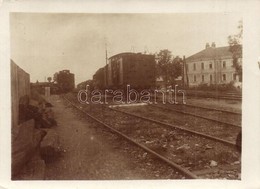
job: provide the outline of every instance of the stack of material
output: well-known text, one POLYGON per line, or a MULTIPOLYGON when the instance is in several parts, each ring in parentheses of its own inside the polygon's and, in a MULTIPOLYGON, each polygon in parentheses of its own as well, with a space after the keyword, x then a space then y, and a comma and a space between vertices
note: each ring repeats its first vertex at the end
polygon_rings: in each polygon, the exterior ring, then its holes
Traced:
POLYGON ((20 129, 17 137, 13 140, 12 145, 12 179, 17 179, 17 177, 16 177, 21 171, 26 164, 30 162, 33 156, 39 151, 40 147, 40 143, 45 135, 46 135, 46 132, 42 130, 35 129, 34 124, 34 120, 30 120, 25 122, 21 124, 20 125, 20 129))
POLYGON ((36 128, 49 128, 57 125, 57 123, 54 118, 54 114, 52 110, 52 104, 48 102, 45 98, 36 91, 33 90, 32 93, 30 101, 30 106, 28 107, 32 110, 36 110, 35 114, 34 112, 34 118, 36 123, 36 128))
POLYGON ((35 121, 35 127, 38 128, 49 128, 57 125, 57 123, 54 118, 54 114, 52 108, 53 107, 50 103, 46 102, 42 103, 43 102, 38 102, 34 100, 30 100, 30 103, 27 109, 27 111, 32 117, 35 121))
MULTIPOLYGON (((52 105, 43 98, 39 98, 42 96, 33 96, 33 98, 26 95, 21 97, 19 101, 19 119, 17 127, 19 128, 17 135, 12 137, 12 179, 44 179, 45 162, 42 158, 42 151, 45 156, 48 153, 52 154, 50 150, 54 145, 46 144, 46 139, 41 147, 41 143, 43 139, 47 133, 47 131, 41 128, 49 128, 57 124, 54 118, 54 114, 52 110, 52 105), (48 146, 48 148, 45 147, 48 146), (45 150, 48 149, 48 151, 45 150)), ((51 141, 49 136, 47 141, 51 141)), ((57 148, 55 145, 55 150, 57 148)))

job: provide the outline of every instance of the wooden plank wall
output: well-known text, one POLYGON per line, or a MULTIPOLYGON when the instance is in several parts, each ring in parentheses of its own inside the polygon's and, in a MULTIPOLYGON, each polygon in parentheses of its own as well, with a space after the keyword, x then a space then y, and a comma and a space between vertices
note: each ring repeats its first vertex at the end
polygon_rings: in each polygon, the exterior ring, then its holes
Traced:
POLYGON ((12 126, 12 139, 14 140, 18 134, 19 130, 19 124, 18 126, 19 116, 19 99, 24 96, 26 95, 30 96, 30 75, 18 66, 11 60, 11 106, 12 126))

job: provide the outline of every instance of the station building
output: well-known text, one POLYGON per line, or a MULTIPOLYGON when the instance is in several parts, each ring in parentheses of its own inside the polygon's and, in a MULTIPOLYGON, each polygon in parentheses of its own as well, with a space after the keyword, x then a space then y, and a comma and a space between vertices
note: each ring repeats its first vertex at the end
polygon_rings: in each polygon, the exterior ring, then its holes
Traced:
MULTIPOLYGON (((192 87, 197 86, 201 84, 226 84, 232 81, 235 83, 240 83, 240 79, 236 72, 235 68, 233 66, 233 61, 232 54, 229 50, 229 46, 221 47, 216 47, 216 44, 213 42, 211 46, 207 42, 205 49, 191 56, 186 59, 186 69, 184 78, 191 88, 192 87)), ((239 64, 242 64, 242 52, 239 60, 239 64)))

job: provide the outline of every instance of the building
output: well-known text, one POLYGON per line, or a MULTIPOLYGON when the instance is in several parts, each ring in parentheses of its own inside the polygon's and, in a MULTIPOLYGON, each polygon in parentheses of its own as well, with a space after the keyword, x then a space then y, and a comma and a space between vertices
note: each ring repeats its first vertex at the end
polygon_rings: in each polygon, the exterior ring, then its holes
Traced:
POLYGON ((50 94, 57 94, 59 90, 59 89, 58 85, 52 82, 38 82, 38 81, 34 83, 31 83, 31 89, 34 90, 35 90, 41 94, 45 94, 45 88, 48 87, 50 88, 50 94))
MULTIPOLYGON (((184 73, 184 77, 185 81, 190 87, 197 86, 201 84, 226 84, 231 82, 238 83, 240 82, 240 78, 239 78, 233 65, 233 61, 232 54, 229 50, 229 46, 221 47, 216 47, 214 41, 211 46, 207 42, 205 49, 191 56, 186 59, 186 64, 184 73)), ((239 60, 239 64, 242 64, 242 51, 239 60)))
POLYGON ((119 88, 126 87, 128 84, 137 89, 140 88, 150 88, 155 86, 155 55, 148 55, 140 53, 133 53, 127 52, 129 53, 121 53, 113 56, 108 59, 108 65, 104 68, 105 74, 105 82, 106 86, 114 88, 119 88))
POLYGON ((166 85, 166 83, 161 76, 157 78, 156 79, 156 88, 159 89, 163 89, 166 85))
POLYGON ((87 80, 82 82, 77 85, 77 89, 80 90, 88 90, 92 91, 93 89, 93 85, 94 81, 90 79, 91 80, 87 80))

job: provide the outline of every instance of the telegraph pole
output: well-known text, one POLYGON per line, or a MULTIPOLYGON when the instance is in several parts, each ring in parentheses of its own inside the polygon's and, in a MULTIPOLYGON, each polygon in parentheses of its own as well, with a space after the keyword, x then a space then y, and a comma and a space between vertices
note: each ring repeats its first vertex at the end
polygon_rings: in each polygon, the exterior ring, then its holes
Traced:
POLYGON ((184 85, 188 87, 189 87, 189 81, 188 72, 187 74, 188 71, 187 70, 186 59, 184 55, 183 57, 183 87, 184 85), (186 78, 186 82, 185 84, 185 80, 186 78))
POLYGON ((105 37, 105 49, 106 61, 106 66, 107 64, 107 39, 105 37))
POLYGON ((105 77, 105 87, 106 87, 108 83, 107 78, 108 80, 107 75, 108 75, 107 72, 107 42, 105 37, 105 57, 106 61, 105 70, 105 75, 104 73, 105 77))

